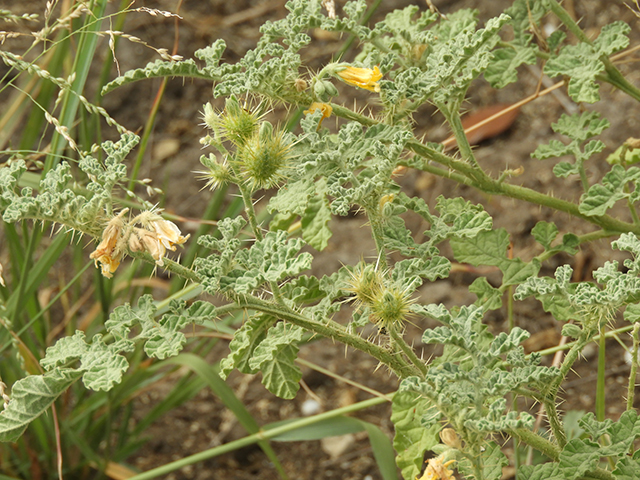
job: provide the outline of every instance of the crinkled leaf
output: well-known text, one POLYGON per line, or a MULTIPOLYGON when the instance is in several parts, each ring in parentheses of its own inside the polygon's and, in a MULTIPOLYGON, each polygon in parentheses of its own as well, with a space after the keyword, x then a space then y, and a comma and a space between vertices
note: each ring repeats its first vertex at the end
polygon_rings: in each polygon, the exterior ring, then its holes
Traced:
MULTIPOLYGON (((207 72, 200 70, 193 59, 175 62, 171 61, 156 60, 147 64, 146 67, 128 71, 123 75, 113 80, 102 88, 101 94, 104 95, 121 86, 141 80, 145 79, 161 77, 178 77, 201 78, 211 80, 216 78, 211 76, 211 72, 207 72)), ((224 41, 218 39, 215 44, 221 44, 224 50, 224 41)), ((209 51, 212 48, 208 47, 209 51)))
POLYGON ((285 230, 275 232, 267 232, 262 240, 255 242, 250 249, 241 250, 237 252, 235 259, 236 269, 221 277, 220 282, 221 288, 243 294, 252 293, 262 282, 278 282, 287 277, 296 275, 310 268, 313 257, 309 252, 298 253, 304 245, 304 241, 299 238, 288 239, 288 234, 285 230))
POLYGON ((489 352, 490 355, 501 355, 517 347, 530 336, 529 332, 518 327, 514 327, 509 333, 502 332, 496 336, 491 345, 489 352))
POLYGON ((305 332, 302 328, 280 322, 269 330, 266 337, 255 349, 249 363, 250 368, 262 370, 263 377, 263 385, 271 392, 281 398, 289 399, 294 397, 299 388, 299 381, 302 377, 302 373, 299 367, 294 363, 299 349, 298 344, 305 332))
POLYGON ((594 470, 597 465, 601 455, 599 444, 578 438, 570 441, 566 444, 559 457, 559 472, 563 475, 566 480, 574 480, 584 475, 587 471, 594 470))
POLYGON ((40 360, 40 364, 45 370, 49 371, 56 367, 66 366, 70 362, 79 359, 89 348, 85 340, 85 332, 77 330, 74 335, 61 338, 52 346, 46 349, 46 353, 44 358, 40 360))
POLYGON ((189 323, 193 323, 199 325, 203 324, 206 320, 212 320, 216 318, 216 306, 206 301, 195 301, 187 310, 183 315, 189 323))
POLYGON ((624 456, 615 465, 616 469, 612 472, 616 479, 617 480, 638 480, 640 477, 640 461, 636 459, 629 458, 628 456, 624 456))
POLYGON ((397 453, 396 462, 405 480, 414 480, 422 470, 424 453, 439 443, 437 435, 441 427, 437 422, 437 416, 427 429, 420 423, 424 417, 433 417, 437 414, 428 400, 413 392, 406 391, 396 393, 393 398, 391 420, 395 428, 395 434, 393 444, 397 453))
POLYGON ((81 362, 81 367, 84 372, 82 379, 86 388, 98 391, 108 391, 116 384, 120 383, 123 375, 129 366, 128 362, 124 356, 117 354, 111 346, 104 343, 101 335, 97 334, 92 339, 91 344, 86 352, 82 355, 81 362))
POLYGON ((327 201, 323 196, 316 196, 311 198, 301 218, 301 222, 303 233, 303 238, 307 243, 318 251, 322 251, 327 245, 332 233, 328 226, 331 219, 331 211, 327 201))
POLYGON ((285 187, 281 188, 275 196, 270 199, 268 206, 269 212, 291 213, 302 216, 308 207, 309 199, 315 190, 312 180, 308 178, 303 178, 297 181, 288 183, 285 187))
POLYGON ((523 64, 534 64, 536 61, 536 48, 514 46, 510 48, 504 48, 498 49, 493 52, 494 57, 492 62, 487 68, 484 74, 485 79, 490 83, 493 88, 503 88, 509 84, 517 81, 517 68, 523 64))
POLYGON ((627 305, 624 314, 624 319, 631 323, 635 323, 640 321, 640 304, 630 304, 632 305, 627 305))
POLYGON ((531 232, 537 242, 539 243, 547 250, 551 249, 551 244, 555 239, 558 233, 558 229, 555 224, 543 221, 539 221, 534 227, 531 232))
POLYGON ((477 277, 469 287, 469 291, 477 295, 477 299, 476 304, 482 306, 487 310, 495 310, 502 307, 502 292, 498 289, 491 286, 486 278, 487 277, 477 277))
POLYGON ((299 349, 297 344, 288 344, 280 348, 272 361, 263 363, 261 369, 263 378, 262 383, 269 391, 280 398, 287 399, 293 399, 299 389, 299 382, 302 378, 302 372, 295 362, 299 349))
MULTIPOLYGON (((475 461, 481 462, 481 466, 483 474, 483 478, 487 480, 498 480, 502 478, 502 468, 509 464, 508 460, 499 447, 495 442, 490 442, 485 445, 480 458, 475 461)), ((475 474, 471 463, 466 457, 460 460, 458 470, 464 475, 471 477, 475 474)))
POLYGON ((525 480, 565 480, 564 476, 560 473, 559 464, 557 463, 544 463, 546 464, 532 465, 523 465, 518 470, 518 479, 525 480))
POLYGON ((186 341, 186 337, 180 330, 192 321, 187 316, 172 314, 165 314, 155 323, 151 329, 144 330, 141 334, 148 337, 144 347, 145 352, 148 356, 162 359, 177 355, 182 349, 186 341))
POLYGON ((599 37, 593 42, 596 50, 599 54, 609 56, 614 53, 625 48, 629 45, 629 39, 627 36, 631 30, 631 27, 623 21, 617 21, 602 27, 599 37))
POLYGON ((507 259, 507 250, 509 243, 509 233, 504 229, 497 230, 484 231, 472 238, 452 239, 450 242, 456 259, 461 262, 468 263, 475 266, 486 265, 497 266, 503 273, 503 286, 521 283, 538 272, 540 265, 537 261, 526 263, 519 259, 507 259))
POLYGON ((255 349, 266 337, 268 329, 277 321, 272 317, 265 315, 259 315, 248 318, 241 327, 237 329, 232 340, 229 345, 230 354, 220 362, 220 375, 224 380, 235 367, 243 373, 250 374, 256 373, 259 369, 250 367, 249 362, 255 349))
POLYGON ((621 455, 627 452, 636 438, 640 437, 640 420, 635 410, 626 410, 622 414, 617 422, 612 422, 608 427, 607 432, 610 437, 610 444, 603 446, 603 455, 610 456, 621 455))
POLYGON ((82 371, 66 368, 57 368, 42 375, 34 375, 28 376, 14 383, 11 390, 11 399, 8 406, 0 413, 0 442, 15 442, 22 434, 30 423, 39 416, 68 388, 82 376, 82 371))
POLYGON ((610 122, 606 119, 600 118, 600 113, 593 111, 587 111, 580 114, 566 115, 568 114, 562 114, 556 123, 552 124, 552 129, 556 132, 566 136, 581 143, 588 139, 601 133, 610 126, 610 122))
POLYGON ((299 305, 313 302, 318 300, 325 296, 324 292, 320 288, 320 282, 318 277, 301 275, 301 276, 295 278, 281 286, 281 294, 295 303, 299 305))
POLYGON ((560 157, 571 154, 573 151, 572 145, 567 145, 556 139, 552 139, 548 144, 543 144, 539 145, 536 149, 531 155, 534 159, 535 158, 542 160, 550 158, 560 157))
POLYGON ((597 216, 604 215, 608 209, 612 207, 619 200, 629 197, 629 193, 625 191, 625 186, 630 182, 637 182, 640 177, 640 170, 636 167, 631 167, 627 170, 620 165, 613 165, 611 171, 606 174, 603 179, 601 184, 592 185, 586 193, 582 195, 579 209, 581 213, 590 216, 597 216))
POLYGON ((570 175, 577 175, 580 173, 579 164, 573 164, 569 162, 560 162, 554 166, 552 170, 555 176, 559 178, 566 178, 570 175))
POLYGON ((561 75, 570 77, 568 88, 568 92, 572 99, 577 102, 581 102, 594 103, 600 100, 599 92, 599 86, 595 80, 597 75, 604 71, 604 66, 599 58, 599 54, 589 45, 585 43, 580 43, 576 45, 568 45, 563 48, 558 55, 550 58, 547 62, 543 72, 551 77, 556 77, 561 75))

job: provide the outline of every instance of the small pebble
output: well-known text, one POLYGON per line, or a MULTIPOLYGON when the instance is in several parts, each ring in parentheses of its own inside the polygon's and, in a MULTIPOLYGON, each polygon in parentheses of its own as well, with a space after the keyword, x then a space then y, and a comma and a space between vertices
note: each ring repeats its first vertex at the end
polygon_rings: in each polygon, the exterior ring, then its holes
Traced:
POLYGON ((309 416, 317 414, 321 411, 321 406, 316 400, 312 399, 307 399, 302 403, 301 407, 301 411, 304 416, 309 416))

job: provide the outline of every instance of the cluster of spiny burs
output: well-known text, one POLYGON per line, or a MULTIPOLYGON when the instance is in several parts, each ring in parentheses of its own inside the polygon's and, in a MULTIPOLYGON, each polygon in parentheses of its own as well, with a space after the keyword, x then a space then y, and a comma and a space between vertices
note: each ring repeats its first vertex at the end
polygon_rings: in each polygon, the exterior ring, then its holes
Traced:
POLYGON ((200 173, 207 182, 207 186, 214 189, 221 185, 232 183, 246 187, 252 192, 262 189, 273 188, 285 179, 285 173, 289 165, 293 143, 286 132, 276 128, 262 117, 268 112, 264 102, 252 108, 247 104, 241 106, 235 95, 227 98, 224 110, 217 114, 209 102, 204 106, 203 123, 209 128, 213 135, 208 135, 200 140, 203 145, 214 147, 222 156, 221 160, 212 154, 201 157, 201 163, 208 169, 200 173), (223 145, 228 142, 234 147, 229 150, 223 145))

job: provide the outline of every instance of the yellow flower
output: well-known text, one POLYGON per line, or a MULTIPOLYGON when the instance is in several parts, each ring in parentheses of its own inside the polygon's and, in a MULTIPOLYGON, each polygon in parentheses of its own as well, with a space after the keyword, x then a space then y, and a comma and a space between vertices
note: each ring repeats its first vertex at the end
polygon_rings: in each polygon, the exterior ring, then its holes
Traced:
POLYGON ((444 463, 443 462, 443 454, 427 460, 427 467, 423 475, 420 480, 454 480, 453 471, 449 470, 447 467, 455 462, 455 460, 450 460, 444 463))
POLYGON ((333 110, 331 106, 327 103, 313 102, 308 109, 303 112, 305 114, 309 114, 313 113, 318 110, 322 111, 322 116, 318 125, 318 129, 320 127, 322 122, 325 118, 329 118, 333 110))
POLYGON ((380 87, 377 82, 383 77, 377 65, 372 69, 347 66, 341 71, 336 74, 345 82, 345 83, 371 91, 378 92, 380 91, 380 87))
POLYGON ((96 267, 100 264, 102 275, 110 279, 119 265, 124 253, 123 247, 119 243, 122 237, 122 231, 124 226, 124 222, 122 218, 129 209, 124 209, 115 217, 109 221, 103 232, 101 241, 94 252, 90 253, 90 258, 95 260, 96 267))

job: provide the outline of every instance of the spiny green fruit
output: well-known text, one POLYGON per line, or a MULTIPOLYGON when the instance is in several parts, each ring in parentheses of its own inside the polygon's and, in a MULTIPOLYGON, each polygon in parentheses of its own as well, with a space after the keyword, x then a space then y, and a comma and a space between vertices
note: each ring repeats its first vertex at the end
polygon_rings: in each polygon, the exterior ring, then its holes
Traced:
POLYGON ((370 307, 371 313, 369 319, 381 329, 392 330, 402 326, 405 322, 410 314, 410 307, 413 302, 407 292, 399 290, 397 287, 392 286, 390 287, 384 287, 374 292, 370 307))
POLYGON ((291 150, 292 144, 286 137, 286 132, 279 130, 275 130, 272 124, 265 121, 260 126, 258 133, 253 135, 239 152, 238 157, 241 172, 245 182, 253 191, 274 187, 284 179, 283 173, 288 167, 291 157, 291 150))

